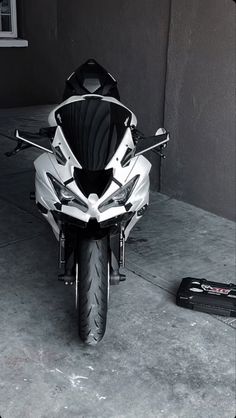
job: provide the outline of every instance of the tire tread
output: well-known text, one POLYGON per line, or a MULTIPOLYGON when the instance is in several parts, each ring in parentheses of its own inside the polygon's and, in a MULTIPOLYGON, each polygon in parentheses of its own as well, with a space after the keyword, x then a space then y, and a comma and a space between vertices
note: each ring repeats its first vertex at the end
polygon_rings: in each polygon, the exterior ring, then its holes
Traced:
POLYGON ((106 326, 107 308, 108 278, 108 241, 106 237, 99 240, 85 239, 79 241, 77 254, 79 281, 79 303, 78 316, 79 336, 85 343, 94 345, 102 339, 104 335, 106 326))

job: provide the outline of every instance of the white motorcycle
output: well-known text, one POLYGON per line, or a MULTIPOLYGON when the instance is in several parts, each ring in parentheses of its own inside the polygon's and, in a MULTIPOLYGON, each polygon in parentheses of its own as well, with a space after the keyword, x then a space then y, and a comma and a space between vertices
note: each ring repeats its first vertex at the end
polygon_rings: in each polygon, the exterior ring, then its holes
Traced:
POLYGON ((16 130, 17 146, 8 156, 12 155, 31 146, 35 146, 44 151, 34 162, 36 171, 35 180, 35 199, 39 210, 51 226, 59 244, 59 267, 58 278, 68 285, 74 285, 76 306, 78 313, 78 326, 80 339, 88 344, 95 344, 103 338, 105 332, 109 292, 109 286, 125 280, 125 275, 120 273, 120 267, 125 265, 125 243, 133 226, 143 215, 149 203, 149 174, 152 164, 140 154, 158 146, 158 153, 163 156, 162 150, 169 140, 169 134, 161 127, 154 136, 145 138, 136 128, 137 122, 135 115, 121 103, 115 79, 94 60, 89 60, 67 78, 63 102, 49 114, 49 127, 40 129, 38 134, 16 130), (46 137, 51 146, 47 148, 33 140, 40 140, 46 137))

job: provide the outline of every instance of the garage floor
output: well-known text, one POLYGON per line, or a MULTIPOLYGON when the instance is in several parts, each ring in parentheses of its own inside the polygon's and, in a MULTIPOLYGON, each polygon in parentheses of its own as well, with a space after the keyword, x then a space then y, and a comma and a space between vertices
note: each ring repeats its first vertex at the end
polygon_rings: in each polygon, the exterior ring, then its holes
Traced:
POLYGON ((38 154, 37 150, 24 151, 20 155, 8 158, 3 154, 15 145, 3 135, 13 133, 15 127, 35 130, 40 126, 44 126, 49 106, 0 111, 0 151, 1 167, 0 190, 0 262, 1 281, 0 300, 1 325, 0 333, 0 418, 114 418, 141 418, 145 417, 176 418, 235 418, 235 320, 187 310, 176 306, 174 296, 182 277, 188 276, 201 277, 228 282, 235 280, 235 224, 197 208, 157 193, 152 193, 149 210, 132 233, 127 246, 127 281, 117 286, 113 286, 111 291, 107 330, 104 340, 96 347, 85 347, 78 340, 72 288, 67 288, 57 281, 57 251, 56 242, 49 228, 44 222, 28 197, 33 187, 33 170, 32 161, 38 154))

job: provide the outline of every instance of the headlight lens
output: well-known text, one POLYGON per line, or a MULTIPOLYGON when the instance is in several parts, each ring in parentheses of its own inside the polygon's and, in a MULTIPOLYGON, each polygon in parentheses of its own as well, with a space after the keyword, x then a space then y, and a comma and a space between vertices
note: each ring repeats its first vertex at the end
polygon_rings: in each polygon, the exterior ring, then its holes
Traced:
POLYGON ((100 212, 103 212, 108 209, 112 207, 116 207, 125 205, 125 204, 129 198, 138 180, 139 176, 140 175, 138 175, 133 178, 130 181, 115 192, 101 204, 100 204, 99 208, 98 208, 100 212))
POLYGON ((49 173, 47 173, 47 175, 55 191, 57 196, 61 203, 65 205, 77 207, 84 212, 87 212, 88 208, 88 207, 85 202, 84 202, 77 196, 71 191, 62 184, 49 173))

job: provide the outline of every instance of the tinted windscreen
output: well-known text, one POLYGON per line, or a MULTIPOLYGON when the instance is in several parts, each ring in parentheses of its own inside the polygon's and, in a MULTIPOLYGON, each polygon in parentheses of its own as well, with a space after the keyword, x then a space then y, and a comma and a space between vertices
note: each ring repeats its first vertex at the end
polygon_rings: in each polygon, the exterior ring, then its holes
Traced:
POLYGON ((126 109, 120 105, 93 97, 80 101, 73 102, 63 106, 56 111, 55 116, 58 124, 62 129, 65 137, 73 153, 83 168, 89 170, 103 170, 106 166, 116 151, 123 138, 125 132, 130 123, 131 117, 131 113, 126 109))

